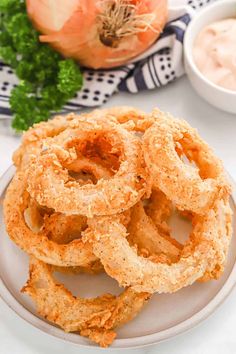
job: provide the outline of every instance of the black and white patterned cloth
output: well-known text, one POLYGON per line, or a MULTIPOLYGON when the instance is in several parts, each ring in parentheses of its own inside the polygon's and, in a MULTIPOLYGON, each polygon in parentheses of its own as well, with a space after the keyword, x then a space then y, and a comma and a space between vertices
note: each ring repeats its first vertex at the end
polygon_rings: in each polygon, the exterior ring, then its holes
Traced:
MULTIPOLYGON (((82 90, 64 107, 66 111, 78 110, 83 107, 93 107, 102 105, 117 91, 136 93, 140 91, 153 89, 167 84, 184 74, 183 59, 183 40, 185 31, 189 23, 196 12, 203 7, 215 0, 170 0, 169 19, 162 34, 156 42, 143 54, 136 58, 130 64, 115 69, 107 70, 83 70, 84 82, 82 90)), ((19 82, 10 67, 0 62, 0 118, 6 117, 11 115, 9 107, 9 97, 11 89, 19 82)))

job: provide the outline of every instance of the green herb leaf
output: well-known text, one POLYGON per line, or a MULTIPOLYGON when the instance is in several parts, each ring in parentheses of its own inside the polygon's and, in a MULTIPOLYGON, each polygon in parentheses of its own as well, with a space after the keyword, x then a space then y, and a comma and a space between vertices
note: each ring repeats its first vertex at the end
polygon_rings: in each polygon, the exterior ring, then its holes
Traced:
POLYGON ((59 62, 58 85, 57 83, 57 86, 58 90, 68 96, 73 96, 77 88, 81 89, 83 82, 81 74, 78 72, 78 68, 76 63, 73 60, 69 59, 67 61, 63 60, 59 62))
POLYGON ((0 57, 9 65, 14 69, 16 74, 21 81, 19 85, 12 90, 10 100, 11 109, 14 115, 12 125, 15 130, 20 131, 27 130, 30 126, 43 120, 47 120, 53 112, 60 111, 64 104, 75 95, 77 91, 81 89, 83 82, 82 74, 78 65, 73 59, 63 59, 60 55, 47 45, 39 42, 39 34, 33 27, 27 15, 25 1, 19 0, 0 0, 0 57))

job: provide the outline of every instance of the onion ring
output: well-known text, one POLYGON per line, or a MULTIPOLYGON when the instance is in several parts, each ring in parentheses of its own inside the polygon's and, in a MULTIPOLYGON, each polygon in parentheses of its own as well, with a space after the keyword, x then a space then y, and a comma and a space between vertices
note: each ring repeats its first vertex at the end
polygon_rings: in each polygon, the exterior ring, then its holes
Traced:
MULTIPOLYGON (((49 240, 54 242, 57 244, 66 245, 74 240, 78 239, 78 235, 80 235, 82 230, 86 229, 87 225, 87 221, 86 217, 78 216, 66 216, 62 214, 56 213, 52 213, 51 215, 45 214, 43 221, 43 227, 41 232, 47 236, 49 240)), ((53 269, 62 273, 72 273, 76 274, 81 273, 95 274, 105 271, 100 261, 97 259, 91 262, 87 265, 65 267, 61 266, 53 266, 53 269)))
POLYGON ((58 325, 67 332, 75 332, 79 331, 81 336, 86 336, 98 343, 103 347, 106 347, 112 343, 116 335, 113 329, 118 326, 127 322, 134 318, 143 307, 146 302, 151 296, 146 293, 136 293, 130 288, 126 289, 118 296, 114 296, 109 294, 105 294, 96 298, 88 299, 83 299, 79 297, 74 297, 63 285, 56 282, 52 275, 53 268, 31 256, 30 265, 30 277, 21 292, 28 294, 36 303, 39 314, 48 320, 58 325))
POLYGON ((173 203, 168 199, 167 198, 165 194, 159 190, 153 188, 150 196, 145 206, 145 211, 147 215, 151 218, 155 225, 159 228, 162 226, 163 232, 165 228, 166 229, 166 233, 170 231, 167 225, 166 224, 166 219, 167 221, 170 217, 173 210, 173 203))
MULTIPOLYGON (((55 137, 65 130, 70 126, 74 127, 76 126, 76 122, 79 116, 75 113, 71 113, 63 116, 57 116, 46 122, 42 122, 35 124, 27 131, 23 135, 22 142, 19 148, 13 153, 13 162, 17 168, 23 168, 28 165, 30 156, 32 154, 37 154, 40 150, 43 140, 50 137, 55 137)), ((134 123, 133 130, 144 132, 149 127, 153 121, 153 117, 149 116, 140 110, 131 107, 121 106, 122 107, 117 107, 99 110, 94 110, 89 113, 86 113, 79 115, 85 117, 92 117, 95 115, 105 116, 110 120, 110 116, 115 117, 118 122, 123 124, 131 121, 134 123)))
POLYGON ((27 131, 23 135, 22 142, 19 148, 14 152, 13 157, 13 162, 17 168, 24 168, 29 162, 29 158, 31 154, 37 154, 40 150, 41 144, 43 140, 47 138, 56 136, 66 129, 67 129, 70 122, 76 120, 77 115, 71 113, 64 116, 57 116, 50 120, 46 122, 42 122, 35 124, 27 131))
POLYGON ((210 148, 199 136, 196 131, 185 122, 177 119, 170 119, 170 117, 162 114, 158 111, 154 111, 153 115, 156 116, 155 123, 144 134, 143 140, 145 159, 148 167, 151 169, 155 185, 165 193, 167 197, 173 201, 179 209, 186 210, 201 214, 214 203, 214 200, 221 197, 224 193, 228 193, 230 189, 229 185, 227 181, 221 161, 215 156, 210 148), (176 150, 176 145, 179 151, 180 147, 190 162, 195 162, 199 169, 184 163, 180 158, 176 150))
POLYGON ((115 107, 104 109, 95 110, 87 115, 91 115, 95 113, 96 115, 105 116, 109 119, 112 117, 116 119, 120 124, 128 130, 131 131, 139 133, 143 133, 155 122, 155 118, 156 117, 151 114, 147 114, 143 112, 144 111, 132 107, 126 106, 119 106, 115 107))
POLYGON ((143 250, 142 255, 147 255, 152 258, 157 256, 164 255, 165 257, 164 259, 171 262, 176 261, 179 257, 182 246, 175 240, 169 236, 169 232, 161 226, 165 219, 161 218, 167 215, 159 213, 159 224, 156 226, 150 217, 146 214, 143 206, 141 202, 140 202, 132 208, 131 215, 131 220, 129 224, 127 229, 128 235, 127 239, 130 244, 137 246, 138 250, 143 250))
MULTIPOLYGON (((4 203, 4 214, 6 226, 9 235, 16 244, 26 252, 47 263, 63 267, 83 267, 81 268, 72 268, 73 271, 82 271, 87 269, 92 272, 96 272, 102 268, 97 259, 93 254, 90 244, 85 245, 78 237, 80 233, 86 226, 86 217, 79 215, 74 216, 72 215, 67 216, 54 212, 48 215, 46 212, 39 222, 38 206, 30 197, 26 191, 27 181, 24 175, 23 171, 19 171, 13 179, 7 191, 4 203), (28 226, 25 220, 25 212, 29 209, 29 221, 28 226)), ((84 157, 79 157, 81 158, 69 166, 73 171, 78 172, 84 170, 93 174, 96 179, 103 177, 108 178, 112 175, 107 169, 84 157)))
POLYGON ((79 128, 72 130, 68 129, 62 133, 54 141, 52 139, 46 149, 34 158, 28 168, 28 190, 32 198, 36 200, 39 204, 55 210, 55 211, 67 214, 78 214, 90 217, 94 215, 111 215, 123 212, 131 207, 143 196, 146 191, 146 174, 142 157, 142 149, 140 140, 117 124, 113 122, 99 119, 90 121, 82 117, 79 128), (119 170, 109 180, 99 179, 96 185, 92 185, 80 186, 79 183, 68 183, 69 179, 68 172, 64 167, 70 162, 76 161, 77 155, 74 148, 89 137, 93 139, 105 134, 114 144, 113 149, 117 149, 119 139, 122 144, 119 170), (60 145, 56 145, 56 141, 60 136, 60 145))
MULTIPOLYGON (((23 171, 19 171, 13 179, 7 191, 4 203, 4 217, 8 233, 12 240, 22 249, 28 253, 43 261, 58 267, 70 267, 69 271, 76 272, 83 272, 96 273, 102 270, 103 268, 97 258, 92 253, 92 247, 88 244, 84 245, 81 239, 77 239, 79 234, 86 226, 86 217, 79 215, 66 215, 54 212, 50 214, 45 213, 39 222, 38 205, 32 200, 26 191, 27 182, 25 177, 23 171), (28 220, 28 224, 25 220, 26 211, 29 211, 28 220)), ((97 178, 104 176, 106 178, 110 177, 111 173, 103 167, 86 158, 82 158, 69 166, 74 170, 78 172, 82 169, 92 173, 97 178)), ((121 216, 123 225, 127 225, 130 219, 129 214, 125 213, 121 216)), ((68 271, 68 269, 57 268, 61 271, 68 271)))
POLYGON ((11 239, 22 249, 26 252, 47 263, 59 266, 86 266, 95 261, 98 257, 95 257, 89 244, 84 244, 81 239, 77 239, 67 244, 58 244, 50 240, 45 232, 34 233, 26 223, 24 216, 24 212, 27 208, 29 203, 30 197, 26 190, 27 185, 25 177, 20 170, 14 177, 7 191, 4 202, 4 215, 7 231, 11 239))
POLYGON ((78 115, 74 113, 70 113, 67 115, 57 116, 52 119, 45 122, 41 122, 33 125, 28 131, 24 132, 22 139, 22 142, 19 148, 14 152, 13 157, 13 162, 17 168, 24 168, 29 164, 30 160, 30 156, 33 154, 37 154, 41 151, 43 141, 48 138, 53 138, 57 136, 64 131, 69 128, 73 129, 77 127, 80 123, 80 117, 90 117, 97 116, 98 118, 98 113, 92 111, 91 113, 87 114, 78 115))
POLYGON ((191 284, 198 279, 202 277, 207 272, 212 277, 218 277, 224 267, 227 253, 232 232, 231 224, 232 214, 227 198, 216 201, 214 206, 203 216, 194 215, 192 222, 193 228, 190 238, 182 250, 179 261, 171 264, 165 264, 158 262, 152 262, 151 260, 138 256, 136 250, 130 247, 126 237, 126 228, 114 217, 99 217, 89 220, 89 226, 84 233, 84 240, 92 243, 94 253, 101 261, 107 273, 118 281, 121 286, 131 286, 136 292, 146 291, 150 293, 156 292, 161 293, 171 293, 191 284))

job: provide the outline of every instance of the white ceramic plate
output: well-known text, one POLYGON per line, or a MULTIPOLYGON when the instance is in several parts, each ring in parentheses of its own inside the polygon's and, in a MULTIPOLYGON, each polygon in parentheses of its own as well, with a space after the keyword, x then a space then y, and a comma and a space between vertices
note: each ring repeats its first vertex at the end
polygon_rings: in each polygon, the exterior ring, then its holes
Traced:
MULTIPOLYGON (((206 283, 196 283, 189 287, 183 289, 174 294, 154 295, 147 305, 141 312, 137 318, 117 331, 118 335, 112 346, 114 348, 126 348, 141 347, 158 343, 184 332, 192 328, 205 319, 223 302, 234 286, 236 281, 236 231, 234 222, 234 232, 226 269, 220 280, 206 283)), ((58 338, 83 346, 93 346, 94 344, 77 334, 67 334, 57 327, 49 323, 36 314, 34 305, 31 301, 28 296, 21 294, 20 290, 27 280, 28 266, 28 259, 27 255, 18 249, 9 239, 5 231, 2 212, 2 200, 4 192, 14 173, 14 169, 12 166, 0 180, 0 196, 1 200, 0 207, 0 295, 3 299, 15 313, 35 327, 46 333, 58 338)), ((78 294, 85 297, 89 297, 96 296, 105 292, 110 292, 116 294, 121 291, 114 280, 103 274, 95 276, 82 275, 58 276, 75 295, 78 294)), ((175 218, 171 223, 175 225, 174 234, 178 239, 186 237, 190 228, 188 224, 182 220, 175 218)), ((234 210, 234 220, 235 222, 235 196, 232 197, 232 206, 234 210)))

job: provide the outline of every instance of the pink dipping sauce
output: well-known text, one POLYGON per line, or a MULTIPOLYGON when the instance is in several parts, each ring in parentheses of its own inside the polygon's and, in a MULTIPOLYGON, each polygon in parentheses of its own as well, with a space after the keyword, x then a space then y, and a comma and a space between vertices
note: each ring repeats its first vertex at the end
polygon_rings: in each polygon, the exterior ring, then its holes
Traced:
POLYGON ((193 49, 193 55, 196 66, 205 77, 217 85, 236 92, 236 19, 230 18, 215 22, 205 27, 198 35, 195 41, 193 49))

